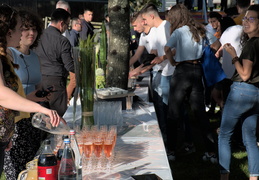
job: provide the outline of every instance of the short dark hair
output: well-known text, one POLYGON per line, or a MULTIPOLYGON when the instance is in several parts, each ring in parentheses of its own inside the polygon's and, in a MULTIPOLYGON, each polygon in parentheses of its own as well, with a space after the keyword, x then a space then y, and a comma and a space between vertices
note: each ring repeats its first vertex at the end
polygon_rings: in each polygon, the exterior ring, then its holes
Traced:
POLYGON ((223 17, 222 16, 220 13, 216 12, 212 11, 214 12, 210 12, 209 14, 209 18, 217 18, 215 19, 219 20, 223 17))
POLYGON ((51 22, 56 22, 56 23, 60 21, 64 21, 64 22, 68 20, 70 17, 70 13, 63 9, 59 8, 57 9, 55 9, 52 14, 51 17, 51 22))
POLYGON ((150 12, 154 12, 158 14, 158 10, 156 6, 152 3, 149 3, 145 5, 141 10, 141 14, 150 12))
POLYGON ((84 11, 84 13, 87 11, 93 12, 93 10, 89 8, 85 8, 84 11))
POLYGON ((235 20, 234 22, 233 18, 226 16, 228 17, 222 17, 220 21, 219 20, 220 23, 220 25, 221 35, 228 27, 236 25, 235 20))
POLYGON ((257 12, 257 18, 259 18, 259 4, 256 4, 249 6, 248 10, 255 11, 257 12))
POLYGON ((130 19, 130 22, 133 23, 137 20, 136 19, 142 14, 139 12, 134 12, 130 19))
POLYGON ((72 26, 78 22, 78 20, 81 20, 79 18, 76 17, 72 18, 71 23, 72 27, 74 27, 72 26))
POLYGON ((245 8, 249 7, 251 2, 249 1, 251 0, 236 0, 236 4, 241 8, 245 8))

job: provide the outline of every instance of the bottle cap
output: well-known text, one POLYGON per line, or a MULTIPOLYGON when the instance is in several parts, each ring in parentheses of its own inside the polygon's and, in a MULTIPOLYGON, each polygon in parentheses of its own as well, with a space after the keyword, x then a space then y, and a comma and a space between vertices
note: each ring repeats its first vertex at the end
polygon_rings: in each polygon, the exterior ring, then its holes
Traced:
POLYGON ((47 139, 44 141, 44 145, 50 145, 51 143, 49 139, 47 139))
POLYGON ((64 139, 64 143, 70 143, 70 139, 69 138, 65 138, 67 139, 64 139))
POLYGON ((70 131, 70 135, 75 135, 75 130, 71 129, 70 131))
POLYGON ((69 135, 63 135, 62 138, 62 140, 70 138, 67 136, 69 135))

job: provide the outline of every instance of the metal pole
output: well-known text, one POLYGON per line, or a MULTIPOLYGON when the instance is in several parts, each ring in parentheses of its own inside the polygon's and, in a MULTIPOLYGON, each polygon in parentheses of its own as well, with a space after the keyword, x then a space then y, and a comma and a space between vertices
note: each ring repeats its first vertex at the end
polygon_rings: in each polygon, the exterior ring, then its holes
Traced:
POLYGON ((207 25, 208 21, 207 14, 207 9, 205 0, 203 0, 203 11, 204 21, 207 25))
POLYGON ((162 0, 162 10, 161 8, 162 12, 165 12, 166 8, 166 1, 164 0, 162 0))

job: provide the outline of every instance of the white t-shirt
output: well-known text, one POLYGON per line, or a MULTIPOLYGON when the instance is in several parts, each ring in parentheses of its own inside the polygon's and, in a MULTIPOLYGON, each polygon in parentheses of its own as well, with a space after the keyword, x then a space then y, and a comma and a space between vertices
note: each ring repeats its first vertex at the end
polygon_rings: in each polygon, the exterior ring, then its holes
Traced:
MULTIPOLYGON (((155 48, 157 50, 158 56, 162 56, 166 54, 165 53, 164 48, 167 42, 170 37, 170 26, 171 26, 169 22, 165 20, 156 28, 156 39, 157 37, 155 48)), ((175 67, 173 67, 170 63, 168 59, 166 59, 161 63, 156 66, 160 68, 157 70, 162 70, 162 75, 165 76, 169 76, 173 74, 175 67)), ((154 69, 155 65, 153 68, 154 69)))
POLYGON ((212 24, 207 24, 205 27, 207 32, 208 32, 214 35, 216 33, 216 29, 215 29, 210 25, 212 24))
POLYGON ((156 28, 154 27, 152 28, 151 28, 148 34, 144 33, 145 32, 141 33, 141 34, 139 42, 139 46, 144 46, 149 54, 153 48, 155 44, 156 38, 156 28))
MULTIPOLYGON (((203 54, 203 52, 205 40, 201 39, 200 42, 197 42, 193 40, 192 34, 190 31, 189 27, 186 25, 175 30, 172 34, 166 45, 167 46, 172 48, 176 48, 176 52, 175 59, 176 62, 180 62, 188 60, 196 60, 201 58, 203 54)), ((217 39, 214 35, 208 32, 206 32, 206 36, 210 44, 214 43, 217 39)))
MULTIPOLYGON (((227 43, 230 43, 235 49, 238 57, 240 56, 241 52, 241 48, 240 39, 242 31, 242 26, 240 25, 236 25, 228 28, 224 31, 220 38, 220 43, 221 41, 222 46, 227 43)), ((233 75, 235 71, 235 67, 232 63, 232 58, 229 53, 224 50, 226 49, 223 49, 222 62, 222 67, 227 77, 228 78, 230 79, 233 75)))

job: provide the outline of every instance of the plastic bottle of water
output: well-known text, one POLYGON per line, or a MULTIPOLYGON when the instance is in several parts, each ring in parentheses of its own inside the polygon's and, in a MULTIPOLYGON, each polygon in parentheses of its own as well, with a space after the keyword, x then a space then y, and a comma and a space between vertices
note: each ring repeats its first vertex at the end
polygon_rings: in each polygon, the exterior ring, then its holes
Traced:
POLYGON ((61 160, 59 169, 58 174, 58 180, 76 180, 77 176, 77 171, 75 163, 74 154, 72 149, 70 145, 70 139, 64 139, 65 146, 63 152, 62 158, 61 160))

